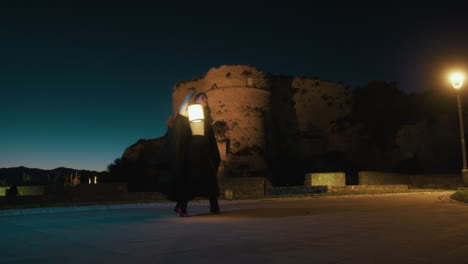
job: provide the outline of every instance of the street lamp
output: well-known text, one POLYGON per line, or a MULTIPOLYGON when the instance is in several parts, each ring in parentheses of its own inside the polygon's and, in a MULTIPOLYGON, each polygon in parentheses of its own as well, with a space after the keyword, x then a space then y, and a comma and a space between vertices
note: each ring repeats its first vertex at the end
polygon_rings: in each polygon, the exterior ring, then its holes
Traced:
POLYGON ((450 77, 453 87, 458 90, 457 93, 458 110, 459 116, 460 133, 461 137, 462 156, 463 162, 463 168, 462 172, 463 178, 463 184, 468 187, 468 172, 466 154, 466 149, 464 133, 463 118, 462 108, 460 94, 460 88, 462 87, 464 79, 464 75, 461 73, 452 73, 450 77))

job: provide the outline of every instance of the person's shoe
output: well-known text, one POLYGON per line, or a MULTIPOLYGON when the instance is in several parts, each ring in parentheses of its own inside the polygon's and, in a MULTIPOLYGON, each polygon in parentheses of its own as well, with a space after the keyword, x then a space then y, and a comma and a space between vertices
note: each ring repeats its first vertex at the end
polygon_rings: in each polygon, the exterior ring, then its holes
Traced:
POLYGON ((175 208, 174 210, 179 217, 190 217, 193 216, 187 213, 188 212, 183 212, 181 208, 175 208))

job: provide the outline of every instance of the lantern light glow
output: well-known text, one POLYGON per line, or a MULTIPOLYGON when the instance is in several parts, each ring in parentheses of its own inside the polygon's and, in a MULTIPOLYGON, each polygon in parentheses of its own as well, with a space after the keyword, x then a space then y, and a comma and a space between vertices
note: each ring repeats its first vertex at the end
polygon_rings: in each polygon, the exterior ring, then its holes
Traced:
POLYGON ((452 73, 450 76, 451 81, 454 88, 457 89, 461 88, 462 84, 463 84, 464 78, 463 74, 459 73, 452 73))
POLYGON ((193 104, 189 106, 188 105, 188 109, 189 121, 192 122, 197 123, 195 122, 200 122, 205 119, 204 118, 203 107, 201 104, 193 104))

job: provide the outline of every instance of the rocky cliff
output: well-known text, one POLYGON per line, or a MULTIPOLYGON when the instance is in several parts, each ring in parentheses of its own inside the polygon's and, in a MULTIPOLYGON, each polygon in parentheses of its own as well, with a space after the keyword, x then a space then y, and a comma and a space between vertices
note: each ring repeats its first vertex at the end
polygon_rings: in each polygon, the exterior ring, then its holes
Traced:
POLYGON ((143 139, 138 140, 136 143, 126 148, 121 158, 128 160, 133 161, 143 160, 148 161, 153 161, 158 154, 164 142, 164 137, 160 137, 156 138, 147 140, 143 139))

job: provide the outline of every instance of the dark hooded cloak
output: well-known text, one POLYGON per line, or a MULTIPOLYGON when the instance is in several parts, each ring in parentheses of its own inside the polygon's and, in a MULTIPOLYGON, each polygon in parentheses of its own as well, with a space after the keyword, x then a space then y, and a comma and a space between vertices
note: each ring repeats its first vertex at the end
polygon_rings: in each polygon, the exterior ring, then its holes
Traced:
POLYGON ((166 141, 161 153, 160 161, 168 165, 161 171, 159 180, 160 186, 159 190, 167 195, 168 199, 173 201, 190 200, 196 197, 219 197, 219 190, 217 178, 217 172, 220 162, 220 156, 213 130, 211 124, 212 120, 209 114, 209 108, 206 108, 205 131, 204 136, 192 135, 188 118, 178 114, 166 134, 166 141))

